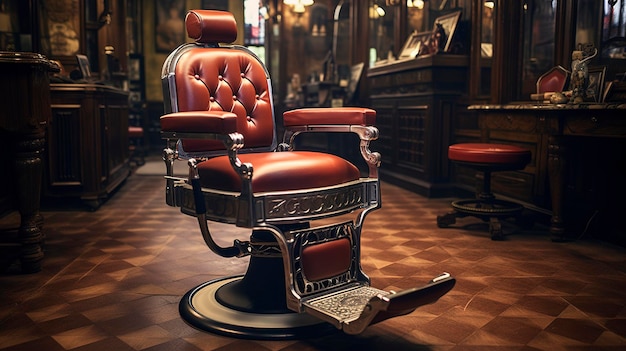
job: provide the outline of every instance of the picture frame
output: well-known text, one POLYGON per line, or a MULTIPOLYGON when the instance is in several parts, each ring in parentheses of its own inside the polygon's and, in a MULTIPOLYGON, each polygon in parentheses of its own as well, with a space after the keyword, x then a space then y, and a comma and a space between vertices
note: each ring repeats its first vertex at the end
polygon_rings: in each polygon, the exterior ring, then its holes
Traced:
POLYGON ((419 50, 419 41, 418 41, 416 36, 417 32, 414 32, 410 34, 408 38, 405 42, 400 52, 399 59, 413 58, 418 54, 419 50))
POLYGON ((604 89, 601 102, 609 102, 613 86, 613 81, 610 81, 605 83, 604 89))
POLYGON ((432 32, 420 32, 415 34, 416 37, 419 42, 419 48, 417 53, 417 57, 418 56, 426 54, 430 54, 432 50, 431 51, 430 44, 430 40, 432 36, 432 32))
POLYGON ((598 66, 592 67, 591 65, 588 69, 588 85, 586 93, 588 97, 592 98, 594 102, 603 102, 604 100, 603 89, 604 91, 604 83, 606 71, 606 66, 598 66))
POLYGON ((79 55, 76 55, 77 60, 79 69, 82 75, 82 79, 83 79, 87 80, 91 78, 91 71, 90 67, 89 58, 85 55, 81 54, 77 54, 79 55))
POLYGON ((133 82, 137 82, 142 80, 142 72, 143 68, 141 56, 130 54, 128 60, 128 74, 129 80, 133 82))
POLYGON ((41 0, 37 2, 32 2, 39 20, 37 35, 33 37, 33 49, 48 57, 61 58, 70 61, 76 54, 90 51, 83 46, 78 33, 81 33, 81 0, 68 0, 64 1, 52 0, 41 0))
POLYGON ((202 0, 202 8, 205 9, 212 9, 228 11, 229 7, 228 0, 202 0))
POLYGON ((359 84, 364 67, 364 62, 359 62, 361 63, 356 64, 351 67, 350 78, 346 91, 346 102, 351 102, 359 84))
POLYGON ((414 58, 419 55, 420 51, 422 51, 422 47, 426 44, 431 34, 430 32, 419 32, 413 31, 409 36, 402 48, 400 52, 399 59, 407 59, 414 58))
POLYGON ((184 22, 185 16, 185 1, 173 1, 167 2, 159 0, 155 0, 155 51, 159 53, 169 53, 185 42, 185 26, 184 22))
POLYGON ((444 30, 446 37, 445 45, 443 45, 443 52, 449 52, 450 48, 459 20, 461 16, 461 10, 455 11, 445 15, 436 18, 433 27, 433 32, 434 34, 437 28, 437 24, 441 24, 444 30))

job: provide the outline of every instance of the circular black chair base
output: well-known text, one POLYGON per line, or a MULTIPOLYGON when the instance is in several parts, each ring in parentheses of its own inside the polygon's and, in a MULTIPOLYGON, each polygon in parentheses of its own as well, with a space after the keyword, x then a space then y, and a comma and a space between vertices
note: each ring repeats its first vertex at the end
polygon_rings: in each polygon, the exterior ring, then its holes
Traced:
POLYGON ((488 203, 482 200, 474 199, 468 199, 466 200, 460 200, 452 202, 453 211, 442 216, 437 216, 437 223, 439 228, 445 228, 455 223, 457 218, 461 218, 469 216, 473 216, 489 222, 489 230, 492 240, 504 240, 504 235, 499 218, 518 217, 524 208, 522 205, 507 201, 495 199, 490 200, 488 203))
POLYGON ((219 302, 215 295, 222 286, 242 279, 241 275, 213 280, 202 284, 187 292, 183 297, 179 305, 179 311, 183 319, 196 328, 222 335, 240 338, 266 340, 280 340, 313 337, 338 331, 333 326, 307 314, 291 312, 261 313, 244 312, 225 305, 219 302))

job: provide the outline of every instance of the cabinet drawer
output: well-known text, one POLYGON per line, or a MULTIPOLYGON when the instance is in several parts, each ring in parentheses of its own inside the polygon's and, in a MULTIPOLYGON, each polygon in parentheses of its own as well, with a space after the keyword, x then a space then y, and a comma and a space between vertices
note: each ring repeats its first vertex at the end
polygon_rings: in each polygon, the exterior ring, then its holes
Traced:
POLYGON ((525 133, 536 133, 540 128, 540 119, 526 114, 514 113, 495 113, 493 114, 485 114, 482 118, 482 128, 490 130, 503 130, 520 132, 525 133))
POLYGON ((615 113, 607 114, 606 111, 602 111, 603 113, 592 114, 585 116, 573 116, 565 120, 563 132, 565 135, 586 136, 595 136, 622 137, 626 135, 626 116, 619 116, 615 113))

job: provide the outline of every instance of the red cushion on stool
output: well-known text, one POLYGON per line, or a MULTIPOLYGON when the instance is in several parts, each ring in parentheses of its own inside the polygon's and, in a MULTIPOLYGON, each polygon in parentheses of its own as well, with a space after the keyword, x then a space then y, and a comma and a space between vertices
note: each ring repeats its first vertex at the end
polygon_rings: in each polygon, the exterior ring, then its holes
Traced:
POLYGON ((484 164, 505 165, 525 165, 530 161, 531 153, 529 150, 512 145, 484 143, 461 143, 448 146, 448 158, 453 161, 484 164))
MULTIPOLYGON (((237 155, 241 162, 253 164, 252 188, 253 192, 265 192, 295 190, 319 187, 331 186, 360 179, 360 170, 349 162, 335 155, 315 152, 301 151, 294 151, 290 152, 275 152, 243 154, 237 155)), ((202 186, 214 189, 237 192, 241 192, 241 178, 233 169, 227 156, 220 156, 205 161, 198 164, 198 170, 202 186)))
POLYGON ((138 138, 143 137, 143 127, 129 126, 128 131, 129 137, 134 138, 138 138))

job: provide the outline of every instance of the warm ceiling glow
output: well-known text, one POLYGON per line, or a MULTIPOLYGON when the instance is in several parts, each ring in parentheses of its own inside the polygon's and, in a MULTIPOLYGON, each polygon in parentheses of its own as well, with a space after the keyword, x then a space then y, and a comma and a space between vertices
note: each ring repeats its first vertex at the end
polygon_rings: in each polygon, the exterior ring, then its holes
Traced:
POLYGON ((410 7, 415 7, 421 10, 424 6, 424 1, 422 0, 407 0, 407 7, 412 8, 410 7))
POLYGON ((293 7, 293 11, 296 13, 300 13, 298 14, 304 13, 305 9, 305 6, 308 6, 313 5, 314 1, 312 0, 283 0, 284 5, 289 5, 293 7))
POLYGON ((309 6, 313 4, 315 2, 312 0, 283 0, 283 3, 287 5, 295 6, 298 5, 305 6, 309 6))

